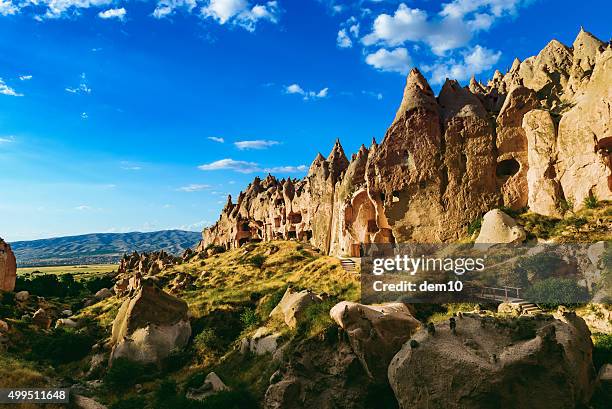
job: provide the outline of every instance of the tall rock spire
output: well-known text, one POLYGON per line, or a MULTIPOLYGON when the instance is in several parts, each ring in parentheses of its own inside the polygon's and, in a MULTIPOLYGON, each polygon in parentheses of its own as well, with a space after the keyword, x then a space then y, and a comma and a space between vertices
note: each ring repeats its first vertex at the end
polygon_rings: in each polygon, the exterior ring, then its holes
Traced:
POLYGON ((343 148, 338 137, 326 161, 329 163, 330 174, 331 173, 336 176, 340 175, 347 168, 349 164, 348 158, 346 156, 343 148))
POLYGON ((426 79, 423 76, 417 68, 413 68, 408 75, 401 104, 396 114, 394 121, 395 122, 406 112, 412 109, 421 108, 428 110, 437 111, 438 108, 434 94, 426 79))

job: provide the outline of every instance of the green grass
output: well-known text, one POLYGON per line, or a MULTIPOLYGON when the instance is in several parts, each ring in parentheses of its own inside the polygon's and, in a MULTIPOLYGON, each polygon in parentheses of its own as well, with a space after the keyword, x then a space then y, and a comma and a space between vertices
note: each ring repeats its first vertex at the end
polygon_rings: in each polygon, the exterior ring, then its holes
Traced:
POLYGON ((35 273, 63 275, 64 274, 74 274, 77 279, 79 275, 93 275, 109 273, 117 270, 117 264, 97 264, 95 265, 63 266, 26 267, 17 269, 17 274, 20 275, 34 274, 35 273))

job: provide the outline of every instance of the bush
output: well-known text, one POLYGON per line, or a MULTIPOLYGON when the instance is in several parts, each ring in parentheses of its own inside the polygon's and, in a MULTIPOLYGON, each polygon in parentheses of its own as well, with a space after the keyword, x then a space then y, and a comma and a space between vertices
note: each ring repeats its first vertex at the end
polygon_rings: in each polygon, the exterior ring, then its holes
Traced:
POLYGON ((211 351, 215 352, 221 349, 223 345, 222 341, 219 338, 213 328, 205 328, 202 332, 195 336, 194 340, 194 344, 197 349, 201 351, 211 351))
POLYGON ((570 279, 549 278, 536 283, 525 292, 525 298, 531 301, 540 304, 546 308, 554 308, 560 305, 572 305, 586 302, 588 298, 588 292, 585 288, 578 285, 574 280, 570 279))
POLYGON ((260 269, 262 268, 266 260, 266 257, 262 255, 255 255, 247 259, 247 264, 260 269))
POLYGON ((126 390, 138 383, 144 380, 150 379, 154 375, 156 371, 153 365, 149 364, 144 364, 126 359, 127 358, 117 358, 112 364, 104 378, 104 382, 109 388, 120 390, 126 390))
MULTIPOLYGON (((516 266, 516 270, 525 273, 528 278, 530 274, 534 276, 530 281, 546 279, 550 277, 564 264, 563 260, 559 255, 550 253, 543 252, 530 257, 521 257, 516 266)), ((520 283, 525 286, 528 283, 520 283)), ((520 287, 521 285, 516 285, 520 287)))
POLYGON ((585 197, 584 202, 583 200, 584 206, 588 209, 593 209, 597 208, 598 204, 598 200, 596 196, 592 195, 588 195, 590 196, 585 197))
POLYGON ((246 308, 241 314, 240 319, 243 325, 243 329, 247 330, 252 328, 259 324, 260 320, 258 315, 257 314, 254 309, 250 308, 246 308))
POLYGON ((472 235, 480 230, 482 226, 483 217, 481 216, 480 216, 469 224, 468 227, 467 232, 468 230, 468 235, 472 235))
POLYGON ((594 334, 593 337, 594 350, 593 351, 593 362, 597 370, 602 366, 607 363, 612 363, 612 334, 594 334))
POLYGON ((40 361, 47 361, 53 364, 63 364, 80 360, 87 356, 95 342, 95 338, 89 334, 83 332, 70 329, 58 328, 60 329, 54 329, 48 334, 34 338, 30 353, 35 360, 40 361))

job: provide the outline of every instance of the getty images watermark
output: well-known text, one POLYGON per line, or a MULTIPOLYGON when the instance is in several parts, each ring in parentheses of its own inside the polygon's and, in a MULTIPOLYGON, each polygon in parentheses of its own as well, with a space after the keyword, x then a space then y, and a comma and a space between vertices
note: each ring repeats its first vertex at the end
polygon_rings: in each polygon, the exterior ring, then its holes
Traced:
POLYGON ((379 244, 363 245, 361 263, 362 301, 366 303, 376 303, 401 300, 412 303, 437 303, 502 301, 511 302, 529 301, 543 303, 580 303, 592 301, 605 302, 611 300, 612 276, 610 262, 612 255, 609 243, 602 242, 593 244, 553 244, 516 245, 502 244, 475 248, 473 244, 379 244))

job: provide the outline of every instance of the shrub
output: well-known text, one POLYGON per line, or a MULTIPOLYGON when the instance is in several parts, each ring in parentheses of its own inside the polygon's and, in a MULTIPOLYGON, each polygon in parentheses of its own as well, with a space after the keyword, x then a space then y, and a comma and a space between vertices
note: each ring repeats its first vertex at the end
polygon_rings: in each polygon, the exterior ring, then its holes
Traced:
POLYGON ((34 360, 51 362, 53 364, 63 364, 79 360, 87 356, 95 342, 95 338, 88 334, 77 330, 58 328, 60 329, 53 329, 50 333, 43 336, 35 337, 31 345, 31 354, 34 360))
POLYGON ((559 255, 551 253, 542 252, 531 257, 522 257, 517 264, 516 268, 528 274, 534 275, 533 279, 537 280, 549 278, 551 276, 564 264, 563 260, 559 255))
POLYGON ((254 267, 261 269, 266 261, 266 257, 262 255, 255 255, 253 256, 248 258, 246 262, 248 264, 254 267))
POLYGON ((247 330, 254 327, 260 323, 259 317, 253 308, 246 308, 241 314, 240 319, 243 325, 243 329, 247 330))
POLYGON ((588 292, 585 288, 578 285, 574 280, 570 279, 549 278, 536 283, 526 291, 525 296, 528 300, 540 304, 546 308, 554 308, 560 305, 572 305, 586 302, 588 298, 588 292))
POLYGON ((484 217, 480 216, 469 224, 467 229, 468 233, 470 236, 477 232, 481 230, 483 218, 484 217))
POLYGON ((43 297, 56 297, 60 298, 77 296, 84 289, 83 285, 75 280, 73 274, 65 274, 60 276, 53 274, 44 274, 28 278, 18 276, 16 282, 15 291, 27 291, 31 294, 43 297))
POLYGON ((593 362, 597 370, 602 366, 607 363, 612 363, 612 334, 594 334, 593 337, 594 350, 593 351, 593 362))
POLYGON ((597 208, 598 204, 598 200, 596 196, 592 195, 588 195, 590 196, 585 197, 584 202, 583 200, 584 206, 588 209, 593 209, 597 208))
POLYGON ((219 351, 222 347, 222 342, 217 335, 213 328, 205 328, 202 332, 195 336, 194 340, 194 344, 197 349, 201 351, 219 351))
POLYGON ((144 364, 124 358, 117 358, 112 364, 104 378, 104 382, 108 387, 119 390, 125 390, 142 381, 150 378, 156 371, 152 364, 144 364))

